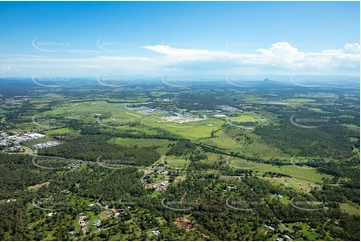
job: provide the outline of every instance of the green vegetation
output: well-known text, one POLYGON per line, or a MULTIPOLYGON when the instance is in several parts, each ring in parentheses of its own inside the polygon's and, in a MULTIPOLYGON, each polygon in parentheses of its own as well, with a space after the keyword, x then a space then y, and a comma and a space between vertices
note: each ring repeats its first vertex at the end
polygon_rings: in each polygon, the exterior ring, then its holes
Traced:
MULTIPOLYGON (((64 87, 49 90, 31 85, 23 92, 32 98, 15 105, 3 105, 0 115, 2 137, 11 143, 1 147, 0 162, 0 240, 242 240, 274 240, 288 236, 295 240, 359 240, 360 191, 359 140, 359 92, 357 88, 329 89, 320 87, 311 89, 281 85, 250 88, 246 93, 219 82, 210 83, 207 87, 197 84, 188 89, 174 89, 153 83, 144 83, 136 87, 132 84, 114 88, 95 86, 85 80, 86 86, 80 84, 77 90, 64 87), (43 134, 47 137, 20 142, 28 152, 16 154, 16 139, 28 131, 43 134), (48 141, 59 141, 60 145, 34 150, 33 145, 48 141), (102 224, 97 227, 92 224, 99 220, 102 224), (86 230, 80 229, 83 220, 86 230), (303 126, 318 126, 309 129, 303 126)), ((16 94, 8 91, 5 97, 12 97, 16 94)))

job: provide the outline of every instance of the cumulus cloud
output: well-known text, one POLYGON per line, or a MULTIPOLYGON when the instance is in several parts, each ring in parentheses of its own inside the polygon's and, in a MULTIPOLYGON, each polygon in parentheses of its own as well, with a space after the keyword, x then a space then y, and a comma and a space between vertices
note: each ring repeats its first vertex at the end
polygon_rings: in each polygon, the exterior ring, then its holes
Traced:
POLYGON ((15 65, 25 71, 29 70, 35 72, 46 69, 62 69, 68 71, 72 70, 82 72, 84 76, 90 73, 125 73, 129 74, 141 72, 145 74, 158 75, 163 75, 168 73, 183 74, 187 75, 197 73, 215 73, 221 75, 238 72, 247 74, 247 70, 251 70, 252 73, 272 74, 275 72, 286 75, 291 73, 296 74, 309 73, 307 74, 359 75, 360 53, 360 45, 357 43, 347 43, 339 49, 330 49, 317 52, 303 52, 298 49, 287 42, 276 42, 269 47, 255 48, 254 53, 234 53, 221 50, 217 51, 205 49, 175 48, 165 45, 151 45, 143 46, 143 50, 148 50, 144 53, 147 57, 141 56, 134 56, 106 55, 86 57, 79 55, 75 57, 70 57, 62 58, 58 56, 49 57, 45 56, 7 55, 0 55, 0 65, 7 66, 0 68, 0 73, 21 73, 19 69, 9 67, 15 65))
POLYGON ((282 68, 290 70, 295 69, 300 70, 300 68, 317 71, 323 69, 334 68, 334 66, 341 66, 349 68, 358 68, 354 62, 359 62, 360 56, 360 48, 359 44, 346 44, 343 49, 330 50, 326 50, 319 52, 302 52, 292 46, 287 42, 277 42, 268 48, 260 48, 255 51, 259 54, 235 54, 222 51, 218 51, 186 49, 176 49, 165 45, 145 46, 145 48, 167 56, 163 64, 171 66, 180 66, 184 69, 194 69, 195 67, 205 69, 210 66, 213 68, 217 66, 221 68, 229 66, 239 66, 239 67, 252 65, 261 69, 270 69, 266 66, 273 67, 282 68))
POLYGON ((355 62, 359 62, 360 60, 360 45, 357 43, 352 44, 346 43, 348 44, 345 44, 344 48, 340 49, 336 49, 326 50, 322 51, 322 54, 325 56, 329 57, 330 59, 337 60, 341 60, 355 62))
POLYGON ((356 43, 352 44, 348 44, 348 42, 344 47, 344 52, 347 53, 356 54, 360 54, 360 44, 356 43))
POLYGON ((265 49, 263 48, 256 50, 267 56, 298 56, 302 57, 304 53, 298 52, 297 48, 292 47, 288 42, 278 42, 274 44, 269 49, 265 49))

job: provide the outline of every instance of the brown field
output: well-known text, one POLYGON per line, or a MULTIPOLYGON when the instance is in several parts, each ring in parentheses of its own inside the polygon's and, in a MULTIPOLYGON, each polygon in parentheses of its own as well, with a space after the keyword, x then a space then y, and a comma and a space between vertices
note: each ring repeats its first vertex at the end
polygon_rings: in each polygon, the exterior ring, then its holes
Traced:
POLYGON ((50 181, 49 181, 47 182, 46 182, 34 185, 35 186, 30 186, 29 185, 28 190, 37 190, 41 187, 45 185, 51 184, 50 183, 50 181))

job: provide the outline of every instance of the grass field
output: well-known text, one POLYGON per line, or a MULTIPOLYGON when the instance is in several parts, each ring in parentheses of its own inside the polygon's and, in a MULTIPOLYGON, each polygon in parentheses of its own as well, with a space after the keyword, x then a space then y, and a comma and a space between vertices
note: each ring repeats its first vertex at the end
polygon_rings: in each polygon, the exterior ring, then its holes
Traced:
POLYGON ((164 162, 167 162, 167 166, 168 165, 174 168, 186 168, 189 164, 190 162, 184 159, 178 158, 172 155, 173 156, 168 156, 164 157, 164 162))
POLYGON ((249 157, 259 157, 262 159, 278 158, 282 160, 287 160, 291 158, 290 155, 286 154, 281 150, 275 147, 273 147, 267 144, 257 135, 253 133, 245 131, 241 131, 242 133, 247 134, 247 136, 254 140, 252 144, 246 143, 245 139, 241 139, 238 143, 234 138, 230 137, 231 133, 227 134, 221 130, 216 133, 216 137, 214 138, 203 139, 198 141, 205 144, 222 148, 231 152, 239 153, 249 157))
POLYGON ((259 115, 255 113, 251 112, 245 112, 241 115, 237 117, 233 117, 229 118, 229 121, 233 121, 241 123, 244 122, 257 122, 262 120, 264 121, 268 120, 266 118, 259 115))
POLYGON ((284 178, 286 177, 278 178, 265 177, 261 179, 263 179, 268 181, 277 186, 284 186, 285 188, 284 184, 288 184, 293 187, 291 188, 294 190, 296 190, 300 192, 307 192, 311 191, 312 188, 309 186, 317 187, 321 189, 321 186, 315 184, 315 182, 312 182, 305 180, 297 178, 284 178), (300 185, 298 184, 302 184, 302 186, 300 185))
POLYGON ((340 208, 346 212, 353 215, 360 215, 360 206, 357 204, 352 202, 348 202, 346 203, 342 203, 340 204, 340 208))
POLYGON ((54 135, 54 136, 58 135, 62 135, 69 134, 71 132, 73 132, 68 128, 59 128, 61 129, 57 129, 45 131, 45 133, 47 136, 51 136, 54 135))
POLYGON ((310 111, 312 111, 320 113, 329 113, 327 112, 326 112, 319 108, 309 108, 310 111))
POLYGON ((289 175, 293 178, 297 178, 305 181, 312 182, 317 183, 315 182, 322 183, 322 179, 323 177, 332 179, 332 176, 325 174, 320 174, 315 171, 317 170, 311 169, 304 169, 298 168, 294 166, 275 166, 267 164, 261 163, 241 161, 234 161, 230 160, 230 164, 236 167, 244 168, 251 167, 258 170, 262 172, 276 172, 289 175))
POLYGON ((230 118, 230 121, 234 121, 233 120, 237 122, 256 122, 256 121, 255 117, 251 115, 244 114, 235 118, 230 118))
POLYGON ((316 101, 314 99, 298 98, 294 98, 290 99, 286 99, 282 101, 288 103, 289 106, 293 108, 299 107, 300 106, 304 106, 304 104, 306 104, 311 103, 316 101))
POLYGON ((132 146, 137 145, 140 147, 158 146, 160 146, 157 150, 161 155, 165 155, 169 150, 171 148, 167 146, 170 144, 175 142, 167 141, 169 140, 155 139, 141 139, 121 138, 117 138, 109 141, 107 142, 125 146, 132 146))

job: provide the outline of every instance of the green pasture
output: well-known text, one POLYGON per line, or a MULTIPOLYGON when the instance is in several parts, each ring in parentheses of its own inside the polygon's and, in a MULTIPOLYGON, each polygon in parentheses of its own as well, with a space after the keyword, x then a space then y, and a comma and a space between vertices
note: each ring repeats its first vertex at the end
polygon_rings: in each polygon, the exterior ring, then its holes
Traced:
POLYGON ((57 129, 49 130, 45 131, 45 134, 48 136, 52 136, 65 135, 70 133, 71 132, 75 132, 68 128, 59 128, 61 129, 57 129))
MULTIPOLYGON (((296 167, 292 165, 282 166, 278 166, 261 163, 251 162, 250 161, 246 162, 239 161, 235 162, 236 161, 230 161, 230 164, 236 167, 244 168, 246 166, 254 167, 254 169, 256 169, 262 172, 275 172, 285 174, 292 176, 292 178, 297 178, 305 181, 317 183, 323 183, 322 179, 323 177, 331 179, 333 177, 329 175, 317 173, 315 169, 304 169, 296 167)), ((286 178, 288 181, 289 179, 286 178)))
POLYGON ((141 139, 121 138, 115 138, 117 139, 112 139, 108 142, 113 143, 118 145, 127 146, 132 146, 137 145, 140 147, 158 146, 161 146, 156 150, 159 152, 163 155, 167 152, 169 151, 170 147, 168 147, 169 143, 175 143, 164 139, 141 139))
POLYGON ((311 191, 311 187, 309 186, 318 187, 318 189, 322 189, 320 185, 316 185, 315 182, 312 182, 298 178, 291 178, 285 177, 279 178, 263 177, 261 178, 268 181, 272 184, 276 186, 282 186, 286 189, 287 188, 283 185, 287 183, 288 184, 292 187, 292 190, 296 190, 300 192, 309 192, 311 191), (298 184, 302 184, 302 186, 300 185, 298 184))
POLYGON ((246 144, 243 138, 239 143, 233 138, 228 135, 221 130, 216 133, 216 138, 203 139, 199 141, 204 144, 217 147, 222 148, 228 151, 242 154, 249 157, 259 157, 263 159, 277 158, 285 160, 291 159, 289 155, 284 153, 283 151, 276 147, 273 147, 267 144, 257 135, 251 132, 241 131, 248 134, 246 135, 254 140, 252 144, 246 144))
POLYGON ((167 165, 172 167, 175 168, 187 168, 190 163, 190 161, 176 157, 177 156, 170 155, 172 156, 165 156, 163 160, 165 161, 163 162, 167 162, 167 165))
POLYGON ((357 204, 349 201, 346 203, 340 203, 340 207, 342 211, 343 210, 348 213, 352 215, 360 215, 360 206, 357 204))

